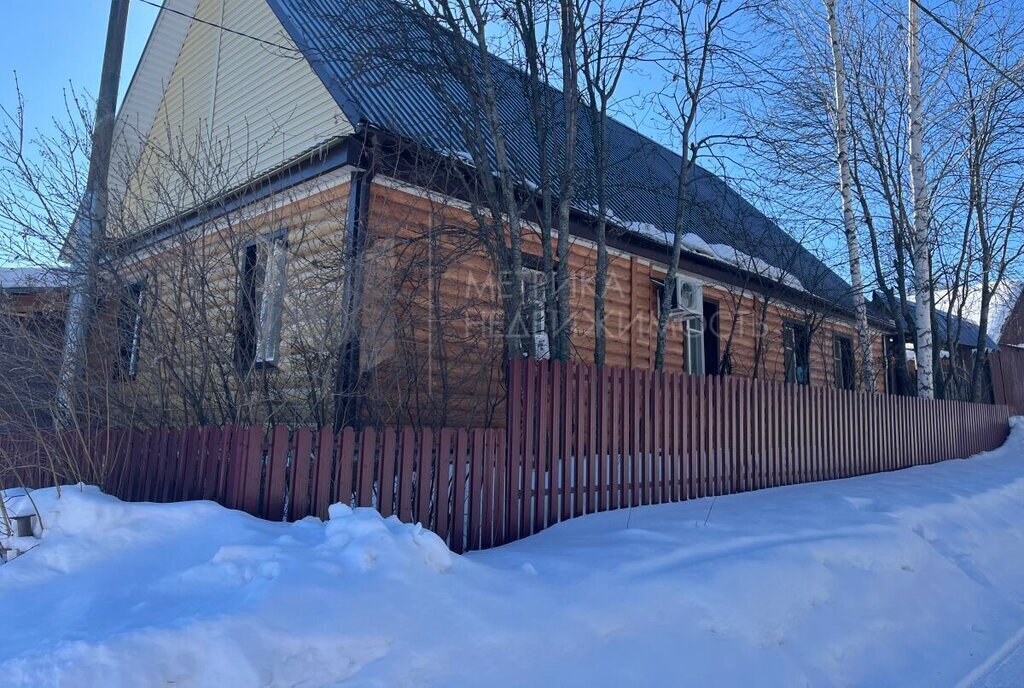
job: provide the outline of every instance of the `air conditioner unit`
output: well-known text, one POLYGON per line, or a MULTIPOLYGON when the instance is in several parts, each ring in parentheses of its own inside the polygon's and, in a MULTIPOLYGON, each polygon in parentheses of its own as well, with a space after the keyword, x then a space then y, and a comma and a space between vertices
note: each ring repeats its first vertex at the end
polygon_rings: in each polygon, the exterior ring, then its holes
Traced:
POLYGON ((687 277, 677 276, 674 283, 674 288, 672 292, 672 305, 671 314, 674 318, 686 320, 703 317, 703 283, 698 280, 687 277))

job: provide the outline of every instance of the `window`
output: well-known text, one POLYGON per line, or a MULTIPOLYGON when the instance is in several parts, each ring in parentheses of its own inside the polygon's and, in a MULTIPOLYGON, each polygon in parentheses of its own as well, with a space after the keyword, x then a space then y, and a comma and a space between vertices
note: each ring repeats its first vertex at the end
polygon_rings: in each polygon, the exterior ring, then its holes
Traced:
POLYGON ((138 373, 139 355, 143 309, 145 300, 145 282, 139 281, 128 285, 123 294, 120 308, 117 315, 118 360, 117 370, 121 379, 134 379, 138 373))
MULTIPOLYGON (((685 369, 687 373, 697 375, 716 375, 720 373, 719 361, 720 351, 719 328, 719 308, 716 301, 703 300, 703 318, 692 318, 684 321, 685 331, 685 369)), ((655 316, 660 317, 662 301, 664 297, 664 281, 652 280, 655 288, 654 303, 655 316)))
POLYGON ((787 383, 809 384, 810 378, 809 360, 810 346, 810 336, 808 326, 798 323, 786 323, 784 327, 783 338, 785 362, 785 379, 787 383))
POLYGON ((550 345, 549 336, 546 330, 546 282, 543 271, 523 267, 522 272, 524 316, 526 328, 533 339, 537 359, 546 359, 550 357, 550 345))
POLYGON ((244 255, 239 310, 239 327, 236 349, 236 357, 240 370, 246 370, 253 365, 273 364, 277 357, 281 326, 285 286, 285 268, 287 257, 287 244, 282 234, 246 246, 244 255))
POLYGON ((706 299, 703 304, 704 320, 704 338, 703 342, 704 352, 704 373, 710 375, 729 374, 728 366, 721 365, 720 339, 720 311, 717 302, 706 299))
POLYGON ((703 318, 695 318, 686 320, 686 371, 693 375, 705 375, 705 324, 703 318))
POLYGON ((852 341, 849 337, 842 335, 833 335, 833 360, 835 384, 838 389, 854 390, 855 386, 855 379, 854 362, 852 341))

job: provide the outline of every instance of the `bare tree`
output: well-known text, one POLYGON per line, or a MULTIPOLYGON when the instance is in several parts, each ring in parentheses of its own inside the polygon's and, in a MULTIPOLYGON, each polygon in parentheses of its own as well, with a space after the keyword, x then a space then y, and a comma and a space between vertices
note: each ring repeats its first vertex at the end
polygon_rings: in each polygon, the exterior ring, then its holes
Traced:
MULTIPOLYGON (((659 12, 657 60, 670 79, 664 97, 666 119, 670 124, 680 157, 672 234, 672 245, 666 277, 666 286, 674 283, 678 272, 684 237, 688 232, 694 202, 691 184, 699 172, 698 159, 713 142, 721 138, 721 134, 701 131, 702 118, 711 104, 725 98, 724 93, 737 84, 729 75, 737 66, 737 55, 742 53, 744 46, 730 31, 733 24, 751 11, 752 3, 724 0, 668 0, 659 12)), ((661 370, 664 365, 667 329, 671 304, 671 288, 663 291, 662 306, 659 312, 656 344, 655 367, 661 370)))
POLYGON ((865 390, 875 391, 875 375, 865 297, 865 288, 861 265, 859 240, 853 203, 852 182, 848 149, 848 115, 846 103, 846 74, 835 0, 825 0, 825 5, 830 47, 832 55, 835 102, 834 117, 844 226, 853 292, 854 307, 857 324, 857 334, 861 362, 861 385, 865 390))
POLYGON ((581 24, 579 35, 579 61, 583 84, 582 92, 587 109, 593 155, 592 183, 593 205, 597 215, 594 223, 597 253, 594 280, 594 334, 595 340, 594 363, 604 366, 606 354, 606 303, 608 266, 609 144, 608 120, 611 107, 624 74, 631 64, 640 59, 643 51, 638 38, 650 4, 649 0, 614 5, 606 0, 576 0, 578 17, 581 24))

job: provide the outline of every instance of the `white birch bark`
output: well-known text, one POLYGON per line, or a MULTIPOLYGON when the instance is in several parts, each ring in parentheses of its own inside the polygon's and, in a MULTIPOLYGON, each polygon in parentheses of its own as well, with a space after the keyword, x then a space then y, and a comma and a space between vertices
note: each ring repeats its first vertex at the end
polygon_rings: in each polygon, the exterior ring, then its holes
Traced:
POLYGON ((910 137, 909 158, 913 204, 914 245, 913 252, 915 298, 916 352, 918 376, 918 396, 929 399, 934 397, 933 368, 933 335, 931 325, 931 286, 929 212, 923 153, 921 86, 922 78, 918 42, 919 24, 918 9, 913 0, 908 1, 908 106, 910 137))
POLYGON ((824 0, 833 62, 835 94, 835 123, 845 237, 847 244, 852 285, 860 360, 861 388, 871 392, 875 391, 875 368, 872 355, 871 338, 867 315, 864 285, 852 193, 852 180, 848 152, 847 110, 845 95, 845 67, 842 54, 835 0, 824 0))

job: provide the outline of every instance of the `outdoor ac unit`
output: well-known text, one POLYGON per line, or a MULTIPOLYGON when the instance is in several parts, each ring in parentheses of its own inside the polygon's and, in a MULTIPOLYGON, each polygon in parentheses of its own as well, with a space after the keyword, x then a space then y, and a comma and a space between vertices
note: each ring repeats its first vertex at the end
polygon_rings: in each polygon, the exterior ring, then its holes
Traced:
POLYGON ((672 315, 678 319, 687 319, 703 317, 703 282, 688 277, 676 276, 672 296, 672 315))

